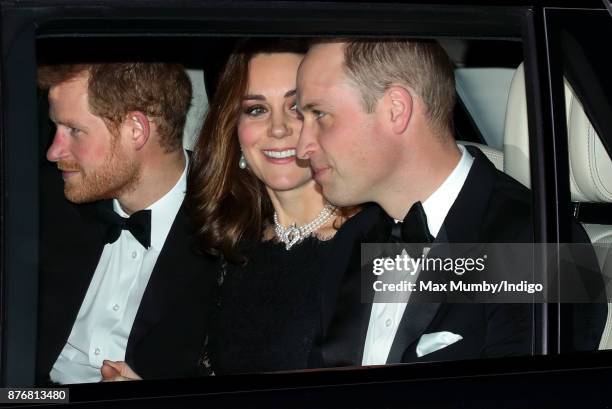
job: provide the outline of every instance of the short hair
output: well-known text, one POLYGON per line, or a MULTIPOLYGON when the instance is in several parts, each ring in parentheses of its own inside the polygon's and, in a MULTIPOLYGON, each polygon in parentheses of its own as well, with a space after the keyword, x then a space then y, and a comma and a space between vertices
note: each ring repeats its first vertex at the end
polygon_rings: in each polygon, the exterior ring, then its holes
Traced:
POLYGON ((38 83, 40 88, 47 89, 83 75, 88 75, 88 97, 90 110, 93 114, 102 118, 111 132, 117 133, 127 114, 132 111, 140 111, 152 118, 157 127, 161 147, 167 152, 175 151, 182 146, 182 134, 192 96, 191 82, 182 65, 171 63, 122 62, 118 63, 70 64, 55 64, 41 65, 38 69, 38 83))
POLYGON ((312 42, 311 45, 322 43, 337 42, 344 42, 344 68, 348 79, 361 93, 364 110, 370 113, 374 111, 377 102, 392 84, 402 84, 411 88, 424 101, 430 121, 441 129, 452 130, 455 99, 454 66, 445 50, 434 40, 391 39, 363 39, 345 38, 343 39, 325 39, 312 42))

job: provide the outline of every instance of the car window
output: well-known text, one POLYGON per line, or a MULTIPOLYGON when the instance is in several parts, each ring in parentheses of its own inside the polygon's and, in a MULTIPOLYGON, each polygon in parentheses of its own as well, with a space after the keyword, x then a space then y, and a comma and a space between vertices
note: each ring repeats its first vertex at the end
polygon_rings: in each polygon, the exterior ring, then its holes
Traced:
MULTIPOLYGON (((451 41, 441 40, 456 67, 457 93, 466 110, 467 121, 455 124, 458 137, 469 135, 467 142, 480 141, 477 135, 484 135, 484 142, 476 147, 470 146, 473 156, 480 148, 499 170, 504 171, 503 158, 507 104, 510 92, 510 85, 516 70, 510 67, 520 64, 523 58, 520 41, 463 40, 458 38, 451 41)), ((177 54, 174 50, 182 45, 185 39, 178 37, 171 40, 161 38, 132 39, 125 44, 115 38, 47 39, 39 42, 39 61, 47 64, 51 61, 71 62, 75 60, 80 61, 91 57, 98 61, 121 61, 131 44, 138 43, 141 51, 140 60, 180 60, 187 66, 194 92, 183 138, 185 148, 192 148, 199 135, 199 130, 208 108, 207 90, 212 85, 205 80, 218 74, 207 59, 209 55, 215 55, 216 43, 191 39, 186 43, 193 54, 177 54), (163 53, 158 52, 163 47, 173 50, 163 53), (72 51, 66 55, 61 52, 67 49, 72 51)), ((50 164, 42 158, 41 173, 41 198, 55 197, 59 179, 52 183, 50 164)), ((44 101, 46 93, 41 92, 41 123, 48 124, 48 129, 42 131, 41 139, 47 141, 40 153, 46 150, 55 127, 48 119, 47 106, 44 101)), ((55 205, 49 200, 42 203, 40 224, 43 237, 50 237, 47 226, 52 224, 55 217, 45 210, 55 205)), ((526 345, 524 354, 540 353, 533 344, 536 335, 529 334, 522 340, 526 345)), ((40 267, 45 270, 45 277, 49 276, 49 268, 55 265, 51 258, 46 256, 50 251, 45 247, 40 267)), ((529 195, 522 191, 525 201, 529 201, 529 195)), ((41 286, 47 286, 46 282, 41 276, 41 286)), ((531 237, 532 233, 526 231, 525 238, 531 237)), ((525 83, 521 82, 517 87, 523 87, 523 96, 525 83)), ((77 223, 74 234, 80 231, 77 223)), ((219 57, 217 61, 218 66, 223 59, 219 57)), ((525 134, 524 144, 529 144, 525 134)), ((59 252, 61 248, 50 247, 59 252)), ((529 320, 530 311, 524 319, 529 320)), ((467 310, 473 306, 462 306, 467 310)), ((529 203, 522 203, 528 209, 529 203)), ((494 307, 490 313, 495 314, 494 307)), ((451 354, 448 359, 453 359, 451 354)))
MULTIPOLYGON (((411 25, 401 21, 384 33, 409 37, 414 35, 439 40, 449 53, 454 64, 458 101, 454 119, 457 139, 477 146, 493 163, 495 167, 533 191, 519 193, 526 198, 525 208, 533 212, 535 223, 539 225, 543 218, 554 219, 546 204, 532 198, 555 185, 554 174, 532 184, 532 170, 542 165, 529 154, 543 148, 532 141, 542 136, 542 123, 547 124, 552 120, 538 116, 544 102, 532 97, 545 88, 535 80, 534 66, 544 71, 532 54, 533 41, 530 32, 517 23, 524 10, 519 8, 506 15, 500 8, 494 11, 505 16, 500 20, 495 18, 477 30, 466 20, 448 32, 431 24, 419 28, 422 32, 404 32, 411 25)), ((52 60, 63 54, 60 59, 109 61, 125 59, 130 50, 139 50, 137 57, 140 61, 178 61, 186 66, 195 90, 183 137, 184 147, 192 148, 216 90, 218 77, 236 40, 249 35, 306 37, 323 33, 328 36, 337 32, 336 22, 331 28, 325 25, 330 19, 317 8, 310 17, 322 25, 294 24, 298 15, 289 13, 284 25, 277 26, 264 18, 250 20, 249 9, 237 10, 227 24, 215 20, 217 14, 211 13, 213 23, 199 21, 210 17, 206 10, 194 7, 189 19, 166 22, 158 16, 147 21, 145 10, 138 18, 146 23, 137 33, 126 34, 128 30, 115 20, 112 30, 97 32, 96 22, 90 28, 82 25, 101 17, 71 20, 64 28, 61 20, 51 21, 49 32, 35 39, 38 62, 52 60)), ((60 215, 44 212, 50 193, 61 193, 61 178, 49 179, 49 165, 44 156, 52 138, 54 127, 49 121, 46 93, 38 91, 38 113, 28 112, 29 117, 38 117, 38 149, 35 154, 37 176, 26 180, 38 182, 30 185, 16 183, 19 170, 17 156, 13 156, 10 175, 12 187, 19 186, 42 200, 22 200, 17 207, 13 202, 11 210, 18 208, 30 216, 23 219, 34 223, 36 227, 24 242, 37 253, 41 231, 60 215)), ((545 306, 535 305, 526 319, 536 331, 531 340, 529 356, 548 351, 542 346, 543 332, 556 330, 554 322, 543 319, 545 306)), ((608 135, 599 141, 605 150, 611 134, 605 124, 606 116, 592 110, 600 104, 577 98, 598 135, 608 135)), ((572 208, 582 224, 612 225, 606 218, 610 209, 599 207, 593 218, 586 218, 592 208, 585 200, 573 200, 581 205, 572 208)), ((379 35, 356 23, 353 28, 347 23, 345 34, 379 35)), ((577 85, 584 77, 577 79, 567 73, 568 82, 579 98, 589 93, 577 85)), ((244 383, 227 387, 255 389, 262 378, 245 378, 244 383)), ((31 386, 34 369, 25 364, 25 376, 15 376, 31 386)), ((446 339, 445 347, 462 341, 449 329, 450 334, 437 335, 446 339)), ((609 265, 609 254, 596 249, 601 266, 609 265)), ((28 85, 34 92, 35 82, 27 73, 35 70, 35 65, 24 70, 28 85)), ((31 257, 28 266, 36 270, 47 261, 31 257)), ((14 335, 7 344, 6 351, 14 351, 20 337, 14 335)), ((20 140, 16 132, 12 131, 2 135, 15 143, 20 140)), ((382 13, 390 19, 396 13, 391 5, 382 13)), ((435 341, 424 347, 430 353, 439 350, 435 341)), ((30 302, 31 308, 21 315, 32 318, 35 302, 30 302)), ((465 19, 466 9, 457 9, 456 19, 465 19)), ((29 334, 22 346, 36 343, 35 337, 29 334)), ((503 220, 509 214, 503 212, 494 216, 493 221, 503 220)), ((19 262, 14 262, 10 273, 17 277, 19 262)), ((600 54, 592 65, 605 68, 600 54)), ((50 249, 64 251, 60 243, 51 243, 50 249)), ((610 83, 603 81, 598 87, 610 91, 610 83)), ((36 291, 32 290, 25 299, 36 300, 36 291)), ((438 10, 430 11, 429 18, 436 21, 438 10)), ((79 231, 78 226, 65 226, 66 231, 79 231)), ((529 232, 527 242, 542 232, 529 232)), ((290 383, 299 378, 281 374, 290 383)), ((417 23, 420 15, 418 10, 411 18, 417 23)), ((174 12, 182 16, 186 11, 178 7, 174 12)), ((441 361, 452 360, 452 353, 446 359, 442 353, 441 361)), ((9 329, 9 334, 17 334, 19 329, 9 329)), ((90 257, 84 251, 76 257, 90 257)), ((576 333, 569 331, 567 337, 575 337, 576 333)), ((573 315, 570 308, 562 314, 573 315)), ((594 229, 591 237, 602 231, 594 229)), ((9 358, 13 369, 17 363, 9 358)), ((612 323, 605 330, 611 333, 612 323)), ((351 10, 359 16, 360 11, 351 10)))
MULTIPOLYGON (((608 75, 612 67, 608 59, 601 54, 600 47, 606 47, 612 32, 612 18, 604 12, 589 12, 585 11, 570 19, 561 13, 559 43, 563 73, 564 109, 567 126, 569 180, 570 197, 573 204, 573 216, 579 220, 585 229, 593 246, 606 286, 606 292, 609 300, 612 288, 609 284, 612 273, 612 220, 609 216, 612 209, 612 122, 609 117, 612 112, 612 83, 608 75), (589 30, 584 29, 588 24, 589 30)), ((612 349, 612 314, 608 313, 608 317, 599 349, 612 349)))

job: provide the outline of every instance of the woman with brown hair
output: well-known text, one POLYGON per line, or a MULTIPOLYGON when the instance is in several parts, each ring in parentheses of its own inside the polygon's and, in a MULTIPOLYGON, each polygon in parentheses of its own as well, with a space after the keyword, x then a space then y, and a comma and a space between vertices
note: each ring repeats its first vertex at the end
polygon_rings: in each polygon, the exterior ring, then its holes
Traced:
POLYGON ((301 128, 301 120, 296 108, 295 79, 298 67, 306 50, 305 44, 298 40, 261 40, 242 41, 231 55, 220 78, 216 94, 211 104, 199 138, 194 150, 188 188, 190 209, 196 222, 203 249, 206 253, 223 256, 226 261, 233 263, 243 263, 248 260, 244 240, 284 241, 287 250, 314 232, 319 237, 333 235, 332 223, 338 212, 326 203, 312 177, 309 163, 296 158, 295 151, 301 128), (276 236, 275 228, 295 224, 298 228, 293 234, 276 236), (321 215, 318 221, 325 221, 306 233, 299 228, 321 215), (275 213, 279 223, 274 224, 275 213))
POLYGON ((313 179, 308 162, 297 159, 296 148, 301 128, 301 120, 296 108, 296 76, 298 67, 306 51, 305 44, 296 40, 260 40, 243 41, 229 58, 194 152, 188 191, 192 211, 204 252, 222 257, 223 262, 218 313, 215 319, 216 330, 208 337, 213 369, 217 373, 227 373, 284 370, 305 368, 315 332, 319 325, 320 295, 322 288, 322 263, 328 259, 333 237, 342 223, 353 210, 335 208, 324 199, 313 179))

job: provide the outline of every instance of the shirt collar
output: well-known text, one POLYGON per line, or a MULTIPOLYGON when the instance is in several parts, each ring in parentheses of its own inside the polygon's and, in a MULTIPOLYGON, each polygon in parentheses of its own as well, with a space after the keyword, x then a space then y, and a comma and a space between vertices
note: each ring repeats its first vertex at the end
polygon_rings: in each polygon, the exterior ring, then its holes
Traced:
POLYGON ((436 237, 448 213, 464 184, 474 160, 473 156, 461 145, 457 145, 462 154, 459 162, 454 169, 440 186, 422 203, 427 219, 428 227, 432 235, 436 237))
MULTIPOLYGON (((175 218, 180 208, 184 198, 186 190, 186 182, 189 157, 184 150, 185 160, 185 167, 180 177, 175 185, 162 197, 145 209, 151 210, 151 247, 160 252, 175 218)), ((123 217, 130 217, 122 209, 117 199, 113 199, 113 208, 116 213, 123 217)))

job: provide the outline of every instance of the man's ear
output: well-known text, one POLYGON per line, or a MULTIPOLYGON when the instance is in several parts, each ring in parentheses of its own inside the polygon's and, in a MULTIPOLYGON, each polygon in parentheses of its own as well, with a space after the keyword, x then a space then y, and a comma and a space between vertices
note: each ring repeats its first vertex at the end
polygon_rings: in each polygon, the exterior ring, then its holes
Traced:
POLYGON ((387 101, 387 107, 389 115, 391 128, 395 134, 400 134, 404 133, 410 122, 413 111, 413 99, 412 95, 408 89, 399 85, 393 85, 385 91, 385 97, 387 101))
POLYGON ((131 139, 130 141, 136 150, 140 150, 147 142, 150 136, 150 125, 149 118, 143 113, 139 111, 132 111, 127 115, 124 123, 129 133, 131 139))

